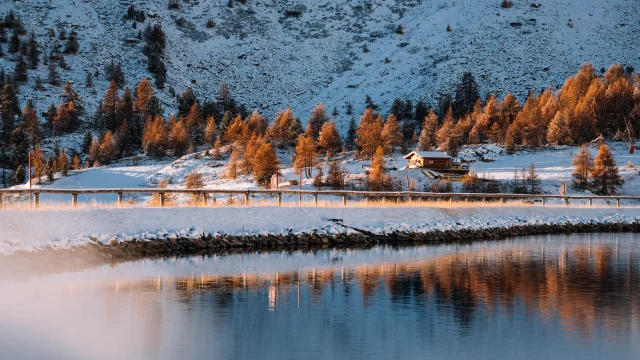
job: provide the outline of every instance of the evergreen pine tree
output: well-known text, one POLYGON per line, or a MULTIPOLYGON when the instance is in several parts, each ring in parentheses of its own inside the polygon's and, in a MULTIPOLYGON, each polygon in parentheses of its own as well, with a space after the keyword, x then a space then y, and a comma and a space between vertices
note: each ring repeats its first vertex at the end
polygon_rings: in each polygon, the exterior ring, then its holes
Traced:
POLYGON ((338 160, 333 160, 330 164, 329 171, 327 176, 326 185, 331 187, 334 189, 342 189, 345 185, 345 173, 339 164, 338 160))
POLYGON ((57 115, 57 109, 55 105, 56 104, 51 103, 46 113, 46 133, 50 135, 53 133, 53 122, 57 115))
POLYGON ((361 118, 357 131, 357 138, 356 142, 360 150, 364 156, 369 157, 373 156, 377 148, 383 144, 382 137, 383 123, 380 115, 375 116, 372 109, 367 108, 361 118))
POLYGON ((459 117, 471 111, 479 96, 479 92, 477 84, 471 72, 465 72, 456 88, 455 95, 455 99, 453 106, 454 113, 459 117))
POLYGON ((74 31, 72 31, 66 41, 64 47, 64 53, 69 54, 76 54, 79 50, 80 45, 77 39, 77 33, 74 31))
POLYGON ((311 135, 314 141, 317 141, 320 131, 322 127, 328 120, 325 109, 324 105, 321 103, 315 105, 311 113, 308 123, 312 131, 311 135))
POLYGON ((58 65, 64 70, 70 70, 70 68, 67 63, 63 55, 60 54, 59 56, 59 60, 58 65))
POLYGON ((535 164, 531 163, 530 167, 529 167, 525 177, 527 189, 526 188, 527 193, 532 194, 538 194, 541 192, 540 185, 540 180, 539 176, 536 171, 535 164))
POLYGON ((438 96, 437 105, 437 109, 436 111, 438 118, 439 121, 442 121, 445 117, 449 109, 452 107, 453 103, 453 99, 451 94, 447 92, 441 92, 438 96))
POLYGON ((51 85, 55 86, 59 85, 59 75, 57 71, 57 67, 55 63, 56 62, 50 61, 48 67, 48 81, 51 85))
POLYGON ((605 196, 614 195, 624 182, 623 178, 619 175, 617 166, 608 145, 601 145, 594 161, 594 167, 590 172, 592 180, 591 187, 596 194, 605 196))
POLYGON ((92 88, 93 86, 93 84, 92 75, 90 71, 87 71, 86 74, 85 87, 88 88, 92 88))
POLYGON ((18 82, 19 83, 23 83, 27 82, 28 78, 27 73, 28 67, 22 55, 23 54, 20 54, 14 70, 14 80, 18 82))
POLYGON ((210 116, 207 120, 207 124, 205 130, 205 143, 209 145, 213 146, 215 142, 217 139, 217 126, 215 120, 213 116, 210 116))
POLYGON ((368 175, 367 180, 367 185, 371 191, 387 191, 392 190, 393 186, 393 182, 391 176, 384 174, 385 163, 384 154, 384 150, 380 145, 376 150, 372 160, 371 166, 371 170, 368 175))
POLYGON ((231 154, 227 167, 225 174, 227 179, 232 179, 232 180, 237 178, 239 174, 239 166, 240 158, 239 151, 232 146, 231 154))
POLYGON ((42 133, 40 127, 39 121, 35 109, 29 107, 25 107, 22 112, 22 116, 24 127, 29 137, 31 146, 35 148, 35 147, 42 139, 42 133))
MULTIPOLYGON (((297 172, 303 172, 308 180, 311 177, 312 170, 316 164, 317 150, 315 142, 311 136, 300 135, 297 140, 296 149, 295 147, 293 166, 297 172)), ((309 127, 311 127, 310 123, 309 127)))
POLYGON ((0 43, 6 43, 7 41, 7 31, 6 26, 1 20, 0 23, 0 43))
POLYGON ((59 172, 61 172, 61 175, 66 177, 70 168, 69 159, 67 155, 65 150, 64 149, 59 153, 57 161, 57 165, 56 165, 59 172))
POLYGON ((369 95, 366 95, 365 99, 366 109, 370 109, 374 111, 377 111, 378 109, 378 105, 375 104, 372 99, 369 95))
POLYGON ((567 124, 566 118, 566 114, 558 112, 553 119, 549 125, 547 133, 547 140, 550 144, 565 145, 569 145, 573 143, 570 130, 567 124))
POLYGON ((346 102, 346 115, 352 115, 353 113, 353 104, 350 102, 346 102))
POLYGON ((347 136, 345 140, 346 149, 351 150, 355 149, 356 143, 357 132, 357 128, 355 120, 352 116, 349 123, 349 127, 347 132, 347 136))
POLYGON ((12 85, 8 83, 9 84, 5 84, 0 95, 0 120, 2 124, 2 138, 6 141, 8 141, 10 135, 13 131, 15 127, 16 118, 20 111, 17 95, 12 85))
POLYGON ((88 129, 84 134, 82 148, 82 153, 87 154, 89 154, 89 151, 92 143, 93 137, 90 131, 88 129))
POLYGON ((243 168, 246 174, 252 174, 255 159, 255 155, 265 142, 263 136, 253 133, 250 139, 247 144, 244 154, 243 168))
POLYGON ((14 30, 11 37, 9 41, 8 49, 9 53, 13 54, 17 53, 20 49, 21 42, 20 37, 18 31, 14 29, 14 30))
POLYGON ((323 178, 324 176, 322 166, 318 166, 317 169, 316 175, 314 177, 313 182, 313 186, 317 188, 319 188, 323 186, 324 185, 323 178))
POLYGON ((318 144, 321 149, 325 152, 335 154, 340 151, 341 147, 341 143, 340 136, 333 120, 331 120, 323 124, 319 135, 318 144))
POLYGON ((118 114, 118 105, 120 101, 118 94, 118 88, 116 82, 112 80, 103 98, 101 111, 99 115, 101 119, 102 128, 106 130, 113 131, 117 130, 120 124, 118 114))
POLYGON ((187 88, 187 89, 183 91, 180 95, 177 100, 178 106, 178 118, 186 116, 189 112, 194 104, 198 103, 197 99, 195 94, 191 88, 187 88))
POLYGON ((573 179, 572 183, 574 188, 579 189, 586 189, 589 187, 590 173, 593 169, 593 158, 590 149, 585 145, 581 145, 578 152, 574 157, 572 162, 575 168, 572 175, 573 179))
POLYGON ((73 161, 72 168, 75 170, 79 170, 81 167, 82 166, 80 156, 77 154, 76 154, 73 159, 73 161))
POLYGON ((42 91, 43 89, 43 81, 39 75, 36 75, 36 80, 35 78, 33 89, 37 91, 42 91))
POLYGON ((20 185, 26 182, 26 173, 25 169, 23 165, 19 165, 15 171, 14 172, 12 181, 13 185, 20 185))
POLYGON ((269 187, 272 176, 279 173, 279 162, 274 149, 269 143, 264 143, 257 152, 255 157, 254 164, 253 177, 258 184, 264 187, 269 187))
POLYGON ((103 137, 100 143, 100 146, 98 159, 101 164, 109 164, 117 158, 117 150, 114 141, 113 135, 111 131, 107 131, 107 132, 103 137))
POLYGON ((38 45, 35 34, 32 32, 29 37, 28 54, 27 54, 29 61, 29 67, 32 69, 37 69, 40 60, 39 57, 40 53, 41 53, 38 48, 38 45))
POLYGON ((125 78, 123 70, 122 72, 121 64, 116 62, 112 59, 109 64, 105 65, 105 70, 106 80, 110 82, 115 82, 118 88, 124 87, 125 83, 125 78))
POLYGON ((436 138, 438 145, 440 149, 446 152, 451 156, 457 156, 458 151, 460 146, 460 142, 459 135, 455 130, 456 126, 455 119, 453 114, 453 110, 450 108, 446 116, 442 126, 436 134, 436 138))
POLYGON ((418 150, 423 151, 429 151, 435 146, 436 142, 436 138, 438 122, 437 117, 432 109, 424 119, 424 120, 418 144, 418 150))
POLYGON ((396 147, 403 145, 404 141, 403 133, 399 122, 397 118, 392 114, 390 114, 383 126, 381 134, 386 153, 392 153, 396 147))
POLYGON ((415 104, 414 116, 413 120, 417 131, 423 124, 424 120, 427 116, 429 113, 429 107, 426 102, 422 99, 421 99, 415 104))
POLYGON ((11 150, 12 160, 14 164, 23 164, 28 161, 29 145, 29 139, 27 134, 22 127, 18 127, 11 133, 10 140, 10 146, 11 150))

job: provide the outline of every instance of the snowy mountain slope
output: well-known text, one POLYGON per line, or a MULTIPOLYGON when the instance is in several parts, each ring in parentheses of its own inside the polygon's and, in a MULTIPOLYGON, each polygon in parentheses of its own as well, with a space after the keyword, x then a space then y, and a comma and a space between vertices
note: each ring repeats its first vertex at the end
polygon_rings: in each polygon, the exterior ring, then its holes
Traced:
MULTIPOLYGON (((150 76, 137 34, 148 23, 160 23, 167 34, 167 55, 168 81, 162 99, 171 111, 176 107, 167 92, 171 85, 177 92, 191 86, 201 98, 213 98, 222 81, 227 81, 238 100, 271 116, 281 109, 291 105, 295 114, 305 120, 313 104, 324 101, 329 111, 336 105, 339 112, 338 123, 344 132, 349 116, 345 115, 345 101, 353 102, 356 113, 362 111, 364 97, 368 94, 386 110, 394 97, 433 100, 438 92, 452 87, 464 71, 473 71, 484 93, 513 91, 522 96, 530 89, 558 85, 585 61, 592 61, 598 69, 614 62, 638 66, 640 2, 624 0, 572 0, 560 1, 542 0, 539 8, 530 7, 530 1, 516 1, 513 8, 501 9, 499 0, 307 0, 287 1, 277 0, 234 2, 233 9, 227 6, 227 0, 192 1, 180 0, 180 10, 168 10, 166 0, 134 1, 81 0, 13 0, 0 6, 6 12, 10 7, 20 14, 29 30, 34 30, 46 50, 56 42, 48 39, 47 30, 62 21, 80 34, 81 54, 65 57, 73 70, 62 72, 62 80, 70 79, 82 87, 87 71, 99 71, 94 95, 83 89, 82 93, 90 114, 107 86, 103 76, 104 65, 112 59, 122 62, 128 85, 132 87, 144 76, 150 76), (132 29, 132 21, 122 19, 131 3, 148 14, 145 22, 132 29), (209 18, 217 25, 210 29, 205 26, 209 18), (394 29, 401 24, 405 32, 399 35, 394 29), (176 24, 184 16, 185 25, 176 24), (453 31, 445 30, 449 23, 453 31)), ((60 90, 48 87, 45 92, 36 92, 28 85, 23 88, 23 98, 35 98, 39 109, 44 109, 52 99, 58 100, 60 90)), ((0 66, 11 70, 15 64, 0 58, 0 66)), ((46 67, 41 64, 38 72, 46 80, 46 67)))

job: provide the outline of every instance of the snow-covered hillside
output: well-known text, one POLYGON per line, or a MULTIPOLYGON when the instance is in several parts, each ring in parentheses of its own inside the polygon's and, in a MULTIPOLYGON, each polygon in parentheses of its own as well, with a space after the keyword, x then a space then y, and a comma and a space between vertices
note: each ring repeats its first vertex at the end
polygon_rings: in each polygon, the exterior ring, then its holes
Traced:
MULTIPOLYGON (((640 2, 625 0, 539 0, 541 7, 533 8, 530 1, 517 0, 511 9, 501 9, 499 0, 295 0, 265 0, 233 1, 233 8, 228 8, 228 0, 180 0, 180 10, 168 10, 167 0, 129 1, 94 0, 6 0, 0 6, 3 12, 13 9, 22 17, 28 31, 34 31, 46 51, 55 43, 46 32, 61 23, 78 32, 81 46, 80 54, 65 57, 72 70, 62 72, 62 80, 70 80, 82 87, 87 71, 100 72, 94 93, 81 89, 90 115, 105 90, 104 65, 112 59, 122 62, 128 86, 133 87, 141 77, 150 76, 137 33, 148 24, 160 23, 167 34, 167 86, 161 98, 170 109, 176 108, 168 90, 171 86, 178 92, 191 86, 201 98, 212 98, 222 81, 227 81, 238 100, 271 116, 280 109, 291 105, 296 115, 305 120, 313 104, 323 101, 329 110, 338 106, 337 122, 344 132, 349 117, 345 113, 345 101, 353 102, 357 114, 364 106, 363 99, 368 93, 376 103, 388 107, 394 97, 432 100, 439 91, 451 88, 464 71, 472 71, 481 86, 482 93, 513 91, 523 96, 529 89, 558 85, 585 61, 592 61, 598 70, 614 62, 638 66, 640 2), (122 19, 131 3, 147 14, 145 22, 132 29, 132 20, 122 19), (215 22, 215 28, 206 28, 208 18, 215 22), (398 25, 403 27, 403 35, 395 32, 398 25), (176 20, 182 17, 187 21, 181 25, 176 20)), ((43 92, 31 90, 34 74, 30 71, 31 83, 22 88, 22 98, 33 98, 42 112, 53 99, 57 104, 61 90, 46 84, 43 92)), ((10 72, 15 65, 6 57, 0 60, 0 66, 10 72)), ((42 63, 37 71, 46 80, 46 67, 42 63)))

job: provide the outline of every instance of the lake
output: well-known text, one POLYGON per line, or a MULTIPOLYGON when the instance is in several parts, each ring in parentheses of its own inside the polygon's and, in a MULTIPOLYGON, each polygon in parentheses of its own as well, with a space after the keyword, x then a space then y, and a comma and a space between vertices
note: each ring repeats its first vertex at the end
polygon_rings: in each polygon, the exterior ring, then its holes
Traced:
POLYGON ((5 274, 0 281, 0 344, 3 359, 403 359, 427 358, 442 359, 640 359, 640 238, 635 234, 593 234, 589 235, 534 236, 507 240, 431 246, 403 247, 380 246, 367 249, 302 251, 162 258, 110 264, 78 271, 12 279, 5 274))

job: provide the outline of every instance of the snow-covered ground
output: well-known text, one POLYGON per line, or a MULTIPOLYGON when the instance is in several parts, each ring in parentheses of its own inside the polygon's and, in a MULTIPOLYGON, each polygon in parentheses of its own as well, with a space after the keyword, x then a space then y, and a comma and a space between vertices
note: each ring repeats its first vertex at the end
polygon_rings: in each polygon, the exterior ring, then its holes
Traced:
MULTIPOLYGON (((271 116, 290 105, 296 116, 306 119, 314 103, 324 102, 329 110, 338 107, 337 125, 345 132, 350 116, 345 114, 345 101, 353 103, 356 115, 362 111, 366 94, 387 110, 394 97, 434 100, 439 91, 452 88, 464 71, 473 71, 484 95, 493 90, 501 94, 511 90, 522 97, 532 88, 557 87, 585 61, 592 61, 597 69, 606 68, 613 62, 638 66, 638 35, 640 2, 625 0, 584 0, 542 1, 539 8, 531 8, 532 1, 516 1, 511 9, 501 9, 499 0, 381 0, 369 2, 357 0, 246 1, 234 1, 234 8, 227 7, 228 0, 180 1, 180 10, 167 10, 167 0, 129 1, 90 0, 6 0, 0 6, 3 13, 13 8, 23 19, 28 31, 34 31, 44 51, 48 52, 59 41, 48 38, 48 29, 64 24, 67 32, 77 31, 81 53, 64 57, 72 70, 60 70, 62 80, 70 80, 80 89, 90 116, 105 90, 104 66, 113 59, 122 63, 127 85, 132 88, 142 77, 150 76, 137 34, 148 24, 161 24, 167 35, 167 86, 159 96, 168 108, 175 109, 175 101, 168 91, 172 86, 178 93, 190 86, 202 98, 212 98, 223 80, 229 83, 238 100, 271 116), (146 20, 133 28, 133 21, 122 19, 131 4, 146 13, 146 20), (83 88, 86 71, 101 73, 94 79, 96 91, 83 88), (287 10, 300 9, 300 16, 286 16, 287 10), (217 23, 214 28, 206 28, 208 18, 217 23), (398 25, 403 26, 402 34, 395 32, 398 25), (186 21, 182 26, 176 20, 182 17, 186 21)), ((34 99, 40 113, 52 102, 58 102, 61 89, 45 83, 45 91, 31 90, 36 73, 46 80, 47 67, 42 62, 36 72, 30 72, 30 82, 22 88, 21 98, 34 99)), ((11 72, 15 65, 8 56, 0 59, 0 66, 11 72)))
POLYGON ((95 241, 106 244, 137 239, 153 241, 158 238, 199 238, 203 233, 240 235, 247 234, 283 234, 307 232, 314 232, 330 234, 349 233, 354 231, 331 220, 340 219, 347 226, 380 234, 390 233, 394 231, 421 232, 440 230, 474 229, 504 227, 531 224, 553 224, 597 222, 638 222, 640 218, 637 208, 572 208, 569 216, 565 207, 517 206, 488 206, 484 207, 447 207, 415 208, 409 207, 387 208, 362 208, 254 207, 101 209, 37 211, 21 210, 3 210, 0 220, 0 254, 10 255, 18 251, 34 251, 46 249, 65 249, 95 241))
MULTIPOLYGON (((59 177, 51 183, 44 183, 35 187, 70 189, 155 187, 161 179, 170 182, 169 188, 183 188, 187 175, 195 171, 202 175, 206 189, 244 189, 259 188, 250 176, 241 176, 235 180, 227 179, 225 175, 228 154, 217 160, 210 157, 195 158, 192 153, 174 161, 164 160, 158 161, 144 157, 128 158, 112 165, 71 172, 69 177, 59 177)), ((496 179, 504 182, 513 180, 514 170, 520 171, 534 163, 541 180, 542 193, 557 195, 562 184, 567 184, 567 194, 572 195, 586 195, 589 191, 579 192, 570 187, 573 168, 571 161, 577 150, 576 146, 550 147, 532 150, 523 150, 508 154, 499 147, 494 145, 464 147, 459 158, 471 161, 468 166, 474 169, 479 176, 496 179), (479 161, 481 158, 494 160, 490 162, 479 161)), ((628 144, 623 142, 613 142, 609 144, 621 173, 626 180, 619 194, 631 196, 640 196, 640 153, 629 154, 628 144), (634 165, 633 169, 627 166, 630 161, 634 165)), ((403 159, 402 154, 395 154, 387 157, 387 166, 398 169, 389 171, 402 185, 402 190, 406 189, 406 176, 414 183, 417 191, 430 191, 431 180, 419 170, 406 170, 407 160, 403 159)), ((352 185, 357 186, 365 178, 364 169, 369 165, 369 161, 354 159, 352 153, 348 153, 343 159, 339 154, 339 160, 343 169, 348 173, 347 177, 352 185)), ((299 185, 289 185, 289 180, 299 180, 299 175, 295 174, 291 165, 291 152, 279 150, 282 176, 281 188, 298 189, 299 185)), ((112 203, 116 201, 116 195, 87 195, 78 197, 79 203, 112 203)), ((43 195, 41 199, 42 203, 51 202, 69 203, 70 195, 43 195)), ((149 200, 149 195, 126 195, 125 200, 132 198, 135 204, 144 205, 149 200)), ((315 190, 312 179, 303 178, 303 190, 315 190)), ((319 159, 325 177, 329 169, 323 158, 319 159)), ((454 182, 454 191, 462 191, 461 182, 454 182)), ((284 201, 297 201, 297 196, 285 197, 284 201)), ((594 157, 598 150, 595 146, 591 148, 594 157)), ((25 188, 26 184, 17 187, 25 188)))
MULTIPOLYGON (((572 175, 573 169, 572 160, 579 148, 573 146, 564 146, 562 147, 552 147, 541 149, 519 151, 509 155, 501 155, 496 157, 496 161, 490 162, 474 162, 469 165, 481 176, 485 174, 498 180, 512 180, 514 175, 514 169, 519 171, 523 168, 528 168, 533 162, 542 181, 543 192, 558 195, 560 187, 564 182, 567 186, 567 195, 590 194, 590 191, 580 192, 571 188, 572 175)), ((625 182, 619 194, 633 196, 640 196, 640 153, 630 154, 628 143, 620 142, 607 143, 613 153, 620 175, 624 177, 625 182), (627 166, 630 160, 634 166, 632 169, 627 166)), ((595 145, 590 148, 594 159, 599 148, 595 145)))

